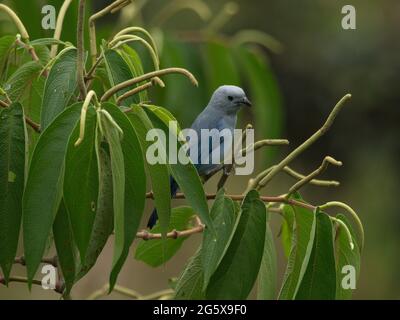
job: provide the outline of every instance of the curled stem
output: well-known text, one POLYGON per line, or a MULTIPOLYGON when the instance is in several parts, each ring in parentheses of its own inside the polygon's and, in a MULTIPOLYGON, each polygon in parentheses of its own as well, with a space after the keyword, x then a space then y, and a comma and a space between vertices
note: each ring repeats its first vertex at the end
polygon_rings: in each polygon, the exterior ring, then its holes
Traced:
POLYGON ((227 2, 222 9, 216 16, 209 24, 206 29, 207 32, 215 32, 219 30, 232 19, 232 17, 236 15, 239 11, 239 5, 235 2, 227 2))
POLYGON ((347 94, 338 102, 331 112, 323 126, 307 140, 293 151, 284 159, 269 172, 265 177, 261 177, 261 181, 255 186, 254 181, 260 180, 258 176, 251 184, 250 182, 247 191, 255 188, 260 189, 268 184, 284 167, 288 165, 296 158, 313 144, 325 134, 329 130, 333 123, 336 117, 343 107, 346 101, 350 99, 352 95, 347 94))
POLYGON ((242 149, 241 152, 244 156, 245 155, 249 152, 254 151, 256 151, 266 146, 282 146, 289 145, 289 141, 284 139, 274 139, 270 140, 266 139, 267 140, 262 140, 255 143, 251 145, 247 148, 246 149, 242 149))
POLYGON ((122 30, 115 35, 114 39, 120 36, 125 35, 131 33, 140 33, 147 37, 149 40, 151 45, 155 52, 157 56, 159 56, 157 46, 154 39, 150 33, 146 30, 144 28, 138 27, 129 27, 122 30))
POLYGON ((84 28, 85 8, 86 0, 79 0, 78 18, 77 31, 77 70, 78 84, 81 98, 84 99, 87 94, 87 90, 84 77, 85 75, 85 68, 84 64, 85 60, 84 47, 84 28))
POLYGON ((299 181, 290 188, 289 191, 288 197, 302 188, 303 186, 307 184, 311 181, 316 177, 326 170, 329 165, 330 164, 336 166, 342 166, 342 162, 338 161, 333 158, 329 156, 328 156, 326 157, 325 157, 322 163, 319 168, 314 171, 299 181))
POLYGON ((129 91, 128 91, 119 97, 117 99, 117 104, 120 105, 122 101, 132 96, 148 89, 153 86, 153 82, 151 81, 150 81, 129 91))
POLYGON ((113 87, 106 92, 101 99, 101 103, 107 100, 119 91, 136 84, 153 78, 163 76, 169 74, 182 74, 188 78, 195 86, 198 86, 198 83, 195 77, 190 72, 185 69, 179 68, 168 68, 148 73, 143 75, 121 83, 113 87))
POLYGON ((104 115, 107 119, 115 128, 119 132, 121 137, 123 136, 123 130, 121 128, 115 121, 112 117, 106 110, 102 109, 99 112, 104 115))
POLYGON ((232 41, 234 45, 239 46, 243 45, 247 43, 253 43, 258 44, 270 50, 274 53, 278 54, 283 51, 283 47, 280 42, 270 35, 264 32, 256 30, 242 30, 233 37, 232 41))
POLYGON ((348 205, 344 203, 336 201, 332 201, 325 204, 321 206, 318 207, 322 210, 323 210, 334 207, 338 207, 343 209, 347 211, 352 217, 356 223, 359 231, 360 239, 360 247, 361 251, 364 246, 364 229, 361 221, 359 217, 355 211, 348 205))
MULTIPOLYGON (((73 0, 65 0, 61 7, 57 18, 56 27, 53 38, 56 40, 60 40, 64 21, 65 15, 73 0)), ((51 47, 50 57, 52 58, 56 57, 58 49, 58 44, 56 44, 51 47)))
MULTIPOLYGON (((318 186, 322 186, 325 187, 334 186, 336 187, 340 185, 341 184, 337 181, 331 181, 315 179, 313 179, 309 181, 309 185, 310 184, 318 186)), ((305 178, 306 176, 299 173, 288 166, 287 166, 285 167, 284 167, 283 171, 294 178, 300 180, 305 178)))
POLYGON ((22 39, 26 41, 29 41, 29 35, 24 25, 18 16, 12 9, 7 6, 3 4, 0 4, 0 11, 2 11, 6 13, 12 20, 18 29, 20 34, 21 34, 22 39))
POLYGON ((101 18, 110 13, 115 13, 116 11, 114 9, 118 8, 119 11, 121 9, 130 3, 130 0, 129 1, 125 0, 118 0, 96 13, 92 15, 89 19, 89 28, 90 46, 90 50, 92 59, 92 63, 93 65, 96 61, 97 57, 97 42, 96 33, 95 22, 96 20, 101 18))
POLYGON ((95 91, 91 90, 87 95, 83 104, 81 113, 80 122, 80 133, 79 137, 75 143, 75 147, 79 146, 82 142, 84 138, 85 134, 86 115, 87 115, 88 108, 93 98, 98 109, 100 106, 95 91))
POLYGON ((347 226, 342 220, 332 217, 330 217, 331 220, 335 222, 341 227, 344 229, 348 237, 351 250, 354 250, 354 243, 350 231, 347 226))
POLYGON ((180 11, 185 10, 189 10, 193 11, 204 21, 209 20, 212 14, 211 10, 205 2, 201 0, 193 0, 189 1, 185 0, 175 0, 170 3, 164 7, 152 21, 152 25, 156 25, 156 26, 160 27, 167 21, 180 11))

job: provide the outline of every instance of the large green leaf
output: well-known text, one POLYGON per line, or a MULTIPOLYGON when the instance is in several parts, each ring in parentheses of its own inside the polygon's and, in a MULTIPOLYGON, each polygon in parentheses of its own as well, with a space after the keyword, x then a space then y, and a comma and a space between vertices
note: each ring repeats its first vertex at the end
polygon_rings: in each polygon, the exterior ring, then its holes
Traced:
POLYGON ((12 101, 18 101, 20 102, 26 90, 30 88, 37 77, 41 70, 40 64, 35 61, 29 61, 17 69, 7 81, 4 87, 8 95, 12 101))
POLYGON ((109 146, 111 161, 111 165, 113 185, 113 195, 114 217, 114 252, 112 266, 114 268, 123 253, 125 241, 125 170, 124 155, 122 149, 121 142, 122 136, 113 123, 111 122, 109 118, 103 116, 101 119, 101 126, 103 130, 104 136, 109 146))
POLYGON ((58 261, 61 270, 65 285, 66 294, 69 294, 71 290, 75 280, 76 272, 76 260, 77 262, 76 253, 77 253, 73 238, 71 226, 66 208, 63 201, 61 201, 58 212, 54 221, 53 227, 53 231, 54 241, 57 253, 58 261))
MULTIPOLYGON (((118 52, 124 60, 129 67, 133 77, 137 77, 143 74, 144 74, 143 68, 140 56, 138 54, 133 48, 128 45, 124 45, 119 49, 117 50, 118 52)), ((139 93, 139 97, 141 102, 148 101, 148 96, 146 91, 142 91, 139 93)))
POLYGON ((240 86, 241 81, 240 80, 239 69, 236 64, 232 53, 232 49, 219 42, 209 42, 205 44, 203 55, 204 61, 204 65, 206 68, 207 81, 207 85, 209 90, 209 94, 212 94, 217 87, 228 84, 240 86))
POLYGON ((329 216, 322 212, 316 212, 316 227, 314 244, 307 268, 298 291, 296 295, 296 299, 303 300, 331 300, 335 299, 336 287, 336 275, 334 249, 332 229, 332 223, 329 216))
MULTIPOLYGON (((129 66, 120 54, 115 50, 109 50, 104 51, 104 59, 107 69, 110 82, 111 85, 114 86, 125 81, 132 79, 134 76, 129 66)), ((129 106, 132 104, 138 103, 141 101, 135 96, 131 96, 123 101, 123 105, 129 106)), ((116 95, 118 97, 125 93, 133 88, 127 88, 118 92, 116 95)))
POLYGON ((144 161, 140 143, 136 133, 131 123, 125 114, 116 106, 111 104, 105 103, 103 107, 113 118, 123 131, 123 138, 121 142, 122 150, 124 158, 125 172, 124 217, 124 243, 122 252, 119 258, 115 263, 110 278, 110 288, 112 289, 115 284, 118 275, 129 253, 129 250, 136 236, 142 217, 145 205, 146 191, 146 179, 144 161))
POLYGON ((60 56, 57 59, 50 71, 45 86, 41 114, 41 126, 44 130, 53 120, 60 113, 68 106, 77 88, 77 50, 73 48, 65 52, 60 56))
POLYGON ((279 299, 288 300, 294 299, 300 286, 301 282, 306 271, 313 246, 315 234, 316 219, 313 211, 302 207, 285 205, 283 210, 293 210, 295 220, 291 251, 289 256, 282 287, 279 295, 279 299))
POLYGON ((14 103, 8 108, 1 110, 0 115, 0 265, 3 271, 4 276, 7 282, 16 252, 18 243, 22 212, 22 208, 21 204, 25 180, 25 172, 27 155, 26 138, 26 132, 23 109, 19 103, 14 103))
MULTIPOLYGON (((152 190, 154 197, 155 206, 157 210, 160 222, 161 233, 165 235, 168 230, 171 211, 171 202, 170 183, 168 167, 162 164, 151 164, 146 161, 145 163, 151 180, 152 190)), ((133 106, 132 110, 127 114, 139 138, 144 155, 151 143, 145 139, 148 131, 153 128, 153 127, 144 110, 138 106, 133 106)))
POLYGON ((227 251, 219 266, 213 275, 207 288, 206 295, 207 299, 242 300, 247 298, 257 278, 262 260, 265 239, 266 221, 266 210, 265 205, 259 198, 258 191, 252 190, 246 196, 242 204, 238 219, 238 224, 235 233, 227 251))
MULTIPOLYGON (((257 294, 257 298, 261 300, 271 300, 276 299, 277 289, 277 255, 275 246, 273 238, 273 234, 268 221, 267 222, 265 237, 264 251, 261 265, 259 273, 258 285, 257 294)), ((269 220, 269 214, 267 211, 267 220, 269 220)))
POLYGON ((91 233, 89 244, 84 261, 81 265, 77 276, 77 280, 83 277, 95 264, 107 241, 113 230, 113 184, 111 162, 109 147, 107 143, 103 141, 103 137, 99 134, 99 130, 96 131, 96 155, 98 160, 99 184, 99 189, 96 214, 91 233))
MULTIPOLYGON (((351 299, 353 293, 353 289, 345 289, 342 285, 342 281, 346 274, 342 273, 344 266, 350 266, 354 267, 356 274, 356 280, 358 280, 360 273, 360 250, 358 246, 356 241, 354 241, 354 249, 351 248, 348 236, 343 227, 344 226, 340 226, 336 233, 335 240, 335 247, 336 269, 336 299, 341 300, 346 300, 351 299)), ((350 223, 344 215, 340 214, 336 217, 344 222, 350 231, 352 235, 353 239, 355 239, 355 234, 353 229, 350 223)))
POLYGON ((81 111, 82 103, 77 103, 70 107, 60 114, 42 134, 37 144, 30 164, 29 173, 23 198, 23 219, 24 245, 28 276, 29 281, 31 282, 40 263, 53 222, 58 209, 62 194, 62 189, 64 165, 64 161, 69 137, 78 120, 81 111))
POLYGON ((232 238, 236 220, 235 209, 234 203, 230 198, 226 197, 223 188, 218 193, 211 210, 211 215, 215 229, 215 233, 210 232, 208 229, 205 229, 202 247, 202 259, 204 274, 204 288, 206 288, 212 275, 215 271, 223 258, 232 238))
POLYGON ((201 257, 201 250, 198 250, 194 256, 190 258, 181 275, 179 278, 175 288, 175 300, 202 300, 206 298, 202 289, 204 281, 203 278, 203 273, 201 257))
MULTIPOLYGON (((158 267, 170 260, 181 247, 183 243, 188 237, 180 237, 176 239, 168 239, 164 244, 163 240, 140 240, 136 249, 135 258, 140 261, 142 261, 153 267, 158 267)), ((190 228, 190 222, 195 213, 191 207, 179 207, 172 209, 169 231, 177 230, 178 231, 182 231, 190 228)), ((159 222, 151 229, 151 233, 161 233, 161 228, 159 222)))
MULTIPOLYGON (((197 213, 204 224, 209 228, 211 232, 215 232, 210 215, 203 187, 197 171, 191 161, 187 164, 182 164, 179 160, 175 164, 168 160, 168 152, 167 157, 168 164, 171 173, 176 182, 178 183, 179 187, 185 195, 187 201, 197 213)), ((155 128, 160 129, 164 132, 167 140, 166 150, 170 150, 169 145, 171 142, 168 137, 171 136, 175 143, 178 139, 177 138, 178 132, 173 132, 169 130, 169 123, 177 120, 172 117, 168 111, 160 107, 149 107, 145 109, 155 128)))
POLYGON ((95 108, 89 107, 85 124, 85 138, 79 146, 74 146, 79 136, 80 128, 80 123, 77 124, 69 139, 65 162, 64 186, 63 190, 64 194, 64 201, 68 212, 75 241, 80 253, 81 261, 85 259, 87 247, 88 247, 97 207, 96 204, 98 196, 98 170, 96 152, 96 138, 97 120, 95 108))

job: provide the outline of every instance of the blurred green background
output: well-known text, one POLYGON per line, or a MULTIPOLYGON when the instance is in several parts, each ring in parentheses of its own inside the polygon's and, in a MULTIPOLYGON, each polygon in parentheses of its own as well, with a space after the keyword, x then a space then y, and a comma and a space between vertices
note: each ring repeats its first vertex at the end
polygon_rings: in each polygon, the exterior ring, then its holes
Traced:
MULTIPOLYGON (((212 15, 205 22, 190 10, 182 10, 168 18, 168 9, 180 2, 165 0, 137 0, 120 15, 108 16, 99 23, 99 35, 107 38, 115 33, 119 27, 137 25, 147 27, 155 36, 162 51, 162 67, 179 66, 189 68, 200 80, 200 88, 193 88, 184 80, 169 77, 166 90, 156 89, 151 95, 153 102, 171 109, 184 126, 188 126, 207 102, 211 91, 220 83, 243 85, 252 99, 254 83, 242 80, 247 65, 238 66, 234 57, 244 53, 230 42, 238 31, 248 29, 264 31, 282 44, 282 50, 270 42, 267 49, 262 46, 250 46, 247 52, 256 52, 258 57, 262 55, 269 72, 264 85, 272 106, 257 105, 255 110, 242 114, 241 127, 249 122, 255 123, 256 135, 266 138, 289 138, 292 150, 320 127, 336 101, 347 93, 353 93, 353 98, 346 106, 327 135, 299 158, 292 166, 302 172, 308 172, 317 167, 326 154, 344 162, 343 168, 328 170, 324 177, 341 181, 341 187, 334 189, 322 189, 310 186, 303 190, 304 197, 311 203, 320 204, 333 200, 347 202, 358 212, 365 226, 366 242, 362 256, 361 275, 354 299, 400 299, 400 261, 398 245, 400 241, 400 217, 396 200, 400 187, 400 144, 399 140, 400 100, 400 44, 398 37, 400 26, 400 2, 396 0, 366 1, 290 0, 238 0, 238 12, 216 28, 211 27, 219 23, 214 17, 221 17, 226 1, 205 1, 212 15), (357 30, 343 30, 341 8, 350 3, 357 9, 357 30)), ((136 290, 144 294, 167 288, 169 278, 178 276, 186 261, 194 252, 200 241, 200 235, 188 240, 178 254, 162 268, 154 269, 134 260, 132 252, 119 279, 119 284, 136 290)), ((63 1, 16 0, 1 2, 11 6, 21 17, 33 39, 52 36, 52 32, 41 28, 41 7, 46 4, 53 4, 58 11, 63 1)), ((112 253, 108 245, 95 269, 77 284, 73 292, 73 298, 84 298, 107 282, 112 253)), ((30 295, 23 284, 11 284, 9 289, 0 286, 0 299, 58 298, 56 294, 35 287, 30 295)), ((76 0, 68 12, 61 40, 75 42, 76 0)), ((284 156, 290 149, 284 148, 260 153, 257 160, 258 168, 263 168, 284 156)), ((283 193, 293 181, 282 175, 263 193, 270 195, 283 193)), ((246 183, 247 177, 233 177, 226 187, 230 193, 241 193, 246 183)), ((0 36, 17 32, 4 14, 0 13, 0 36)), ((95 0, 87 10, 99 10, 111 1, 95 0)), ((282 273, 284 265, 280 243, 276 237, 282 273)), ((275 235, 279 233, 279 218, 273 218, 275 235)), ((216 178, 207 184, 207 191, 215 190, 216 178)), ((14 274, 24 274, 24 269, 16 265, 14 274)), ((108 298, 123 298, 116 293, 108 298)))

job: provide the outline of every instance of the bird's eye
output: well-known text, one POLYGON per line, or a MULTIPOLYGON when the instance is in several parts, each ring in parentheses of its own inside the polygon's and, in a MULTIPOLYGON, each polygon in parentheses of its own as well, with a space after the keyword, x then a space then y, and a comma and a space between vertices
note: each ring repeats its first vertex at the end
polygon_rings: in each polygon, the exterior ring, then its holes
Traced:
POLYGON ((234 97, 233 99, 233 96, 228 96, 228 100, 231 101, 233 101, 234 97))

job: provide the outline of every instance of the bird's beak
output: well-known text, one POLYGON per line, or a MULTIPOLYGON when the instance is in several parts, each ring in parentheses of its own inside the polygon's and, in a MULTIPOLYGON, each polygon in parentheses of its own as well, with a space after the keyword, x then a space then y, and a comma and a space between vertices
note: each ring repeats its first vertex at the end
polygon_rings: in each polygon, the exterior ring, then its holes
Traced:
POLYGON ((242 100, 242 104, 248 106, 248 107, 252 107, 252 104, 250 100, 246 97, 242 100))

